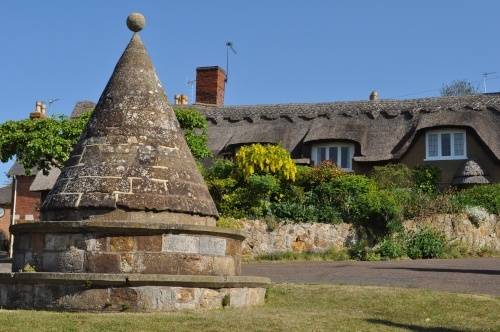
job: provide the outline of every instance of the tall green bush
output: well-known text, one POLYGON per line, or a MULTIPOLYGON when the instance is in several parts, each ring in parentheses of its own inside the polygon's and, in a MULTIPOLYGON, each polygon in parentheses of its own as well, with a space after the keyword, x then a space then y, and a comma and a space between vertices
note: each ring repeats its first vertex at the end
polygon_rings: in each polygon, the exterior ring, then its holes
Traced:
POLYGON ((437 166, 431 165, 422 165, 414 168, 413 171, 413 180, 417 189, 421 191, 430 194, 435 194, 438 190, 438 184, 441 178, 441 170, 437 166))
POLYGON ((403 164, 391 164, 383 166, 375 166, 371 175, 377 184, 379 188, 384 189, 405 188, 409 188, 413 187, 414 183, 412 170, 403 164))

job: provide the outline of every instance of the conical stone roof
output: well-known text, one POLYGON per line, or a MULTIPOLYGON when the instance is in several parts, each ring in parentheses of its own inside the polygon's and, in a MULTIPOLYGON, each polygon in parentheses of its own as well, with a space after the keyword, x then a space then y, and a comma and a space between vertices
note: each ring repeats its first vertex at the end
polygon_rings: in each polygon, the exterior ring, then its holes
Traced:
POLYGON ((80 220, 104 215, 113 220, 129 218, 142 212, 162 218, 182 215, 181 219, 186 220, 186 215, 212 219, 218 216, 216 208, 184 138, 183 133, 172 109, 168 104, 164 91, 139 35, 135 33, 117 64, 111 77, 100 98, 92 116, 55 185, 42 206, 42 220, 80 220))

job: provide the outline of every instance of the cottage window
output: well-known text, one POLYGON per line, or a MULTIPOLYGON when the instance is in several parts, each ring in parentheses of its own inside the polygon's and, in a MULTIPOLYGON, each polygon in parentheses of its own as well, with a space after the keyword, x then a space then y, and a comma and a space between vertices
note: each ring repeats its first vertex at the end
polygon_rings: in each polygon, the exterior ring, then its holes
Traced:
POLYGON ((466 152, 466 138, 464 130, 442 130, 438 131, 431 131, 426 133, 426 160, 444 160, 463 159, 467 159, 466 152))
POLYGON ((329 160, 336 164, 339 167, 346 170, 352 170, 352 159, 354 152, 354 148, 353 144, 329 143, 331 144, 324 144, 316 145, 312 147, 312 159, 315 165, 318 165, 325 160, 329 160))

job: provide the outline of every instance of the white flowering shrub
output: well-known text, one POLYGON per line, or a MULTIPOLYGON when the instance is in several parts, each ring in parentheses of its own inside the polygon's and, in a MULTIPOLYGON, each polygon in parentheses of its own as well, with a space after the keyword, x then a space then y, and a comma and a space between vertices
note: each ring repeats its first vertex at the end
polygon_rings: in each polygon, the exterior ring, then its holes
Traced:
POLYGON ((488 211, 484 208, 479 206, 465 206, 465 211, 472 223, 473 223, 477 226, 479 226, 487 219, 489 215, 488 211))

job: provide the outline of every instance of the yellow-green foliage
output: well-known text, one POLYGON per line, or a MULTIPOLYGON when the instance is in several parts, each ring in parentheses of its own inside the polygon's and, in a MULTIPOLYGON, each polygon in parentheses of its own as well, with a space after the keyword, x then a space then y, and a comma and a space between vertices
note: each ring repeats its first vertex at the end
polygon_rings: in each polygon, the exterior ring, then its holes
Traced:
POLYGON ((243 224, 242 221, 234 218, 228 217, 221 217, 217 222, 217 227, 235 229, 241 229, 243 228, 243 224))
POLYGON ((264 173, 275 174, 287 180, 295 181, 295 177, 297 172, 297 168, 288 151, 282 147, 277 145, 269 145, 254 144, 247 146, 242 146, 236 154, 236 165, 242 172, 246 179, 255 173, 264 173))

